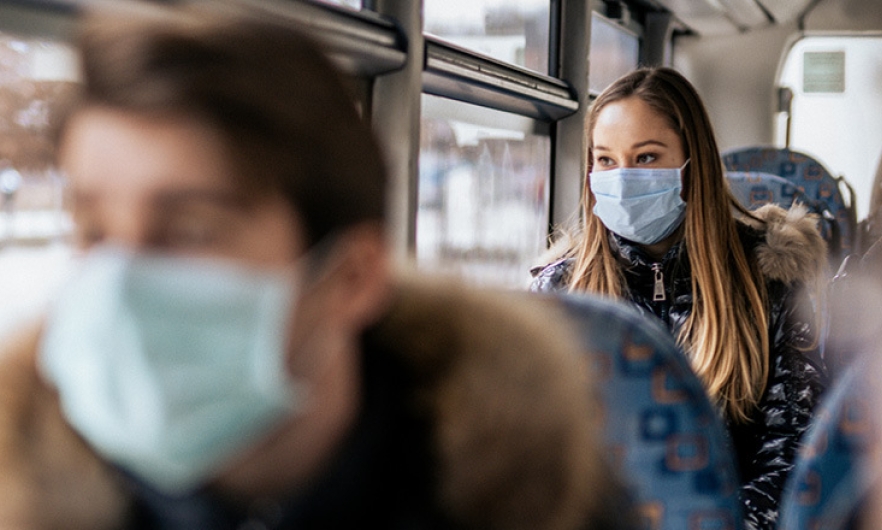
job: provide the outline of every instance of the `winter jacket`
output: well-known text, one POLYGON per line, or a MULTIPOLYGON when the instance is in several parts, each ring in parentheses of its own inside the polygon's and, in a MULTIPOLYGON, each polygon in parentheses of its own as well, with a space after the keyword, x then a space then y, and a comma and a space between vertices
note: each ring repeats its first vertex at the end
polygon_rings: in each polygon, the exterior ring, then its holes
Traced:
POLYGON ((609 473, 595 427, 597 423, 585 384, 586 365, 576 338, 551 303, 509 293, 492 297, 449 286, 402 282, 384 318, 363 335, 363 399, 360 417, 336 457, 306 489, 281 498, 240 507, 205 489, 183 498, 167 498, 100 459, 64 421, 56 394, 42 381, 35 363, 40 335, 38 327, 5 344, 0 361, 0 528, 33 529, 232 529, 236 528, 299 529, 393 528, 400 529, 494 528, 499 529, 629 529, 624 514, 632 513, 619 482, 609 473))
MULTIPOLYGON (((763 396, 746 424, 728 423, 742 481, 741 493, 747 528, 770 529, 775 527, 781 495, 788 474, 793 467, 801 436, 811 421, 813 409, 826 385, 826 377, 816 338, 813 304, 806 286, 815 285, 824 269, 825 248, 814 221, 802 208, 797 207, 789 211, 769 205, 753 213, 766 222, 738 223, 738 232, 748 259, 756 259, 765 278, 768 295, 768 331, 770 343, 769 376, 763 396)), ((693 303, 690 266, 686 249, 682 240, 673 246, 660 261, 654 260, 634 244, 611 233, 610 242, 623 268, 627 285, 627 296, 642 312, 660 318, 675 336, 691 312, 693 303)), ((532 291, 549 292, 566 289, 574 262, 573 258, 566 258, 533 270, 532 291)))

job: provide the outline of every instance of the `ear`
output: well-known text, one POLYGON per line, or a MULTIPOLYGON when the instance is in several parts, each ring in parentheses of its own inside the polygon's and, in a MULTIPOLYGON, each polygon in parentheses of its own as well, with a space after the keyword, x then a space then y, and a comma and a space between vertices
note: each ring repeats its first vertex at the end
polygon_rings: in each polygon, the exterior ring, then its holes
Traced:
POLYGON ((332 268, 322 282, 320 289, 324 290, 325 307, 335 321, 358 333, 373 323, 382 316, 387 306, 391 290, 389 254, 382 226, 376 223, 363 223, 347 230, 339 237, 338 246, 331 254, 328 265, 332 268))

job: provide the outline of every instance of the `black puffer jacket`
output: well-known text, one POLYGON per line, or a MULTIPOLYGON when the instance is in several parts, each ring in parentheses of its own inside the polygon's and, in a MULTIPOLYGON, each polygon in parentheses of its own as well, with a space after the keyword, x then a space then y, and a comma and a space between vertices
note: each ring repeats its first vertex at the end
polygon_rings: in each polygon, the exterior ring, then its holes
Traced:
MULTIPOLYGON (((739 236, 749 259, 758 259, 767 282, 769 305, 770 371, 765 392, 749 424, 728 424, 737 456, 742 483, 742 493, 747 529, 773 529, 777 521, 778 505, 787 475, 792 468, 801 435, 809 425, 813 409, 825 387, 825 376, 819 349, 813 346, 815 337, 812 304, 805 286, 818 279, 825 255, 824 245, 811 219, 798 209, 787 212, 777 207, 766 207, 756 213, 767 222, 764 227, 739 224, 739 236)), ((660 318, 675 335, 691 313, 693 301, 689 260, 682 241, 671 248, 661 261, 655 261, 633 243, 612 234, 611 243, 625 272, 629 299, 643 312, 660 318)), ((574 259, 565 258, 533 270, 532 291, 549 292, 567 289, 574 259)))

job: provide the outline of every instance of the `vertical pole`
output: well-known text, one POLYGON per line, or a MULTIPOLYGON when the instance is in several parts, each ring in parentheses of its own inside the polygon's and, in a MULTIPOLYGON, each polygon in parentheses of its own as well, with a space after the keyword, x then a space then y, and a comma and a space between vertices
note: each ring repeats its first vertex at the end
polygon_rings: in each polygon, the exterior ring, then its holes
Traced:
POLYGON ((669 44, 671 40, 673 32, 673 16, 669 13, 649 13, 646 19, 643 50, 641 60, 641 64, 645 66, 667 66, 671 64, 672 59, 669 55, 669 44))
POLYGON ((414 258, 416 239, 416 218, 418 199, 418 168, 420 125, 420 109, 424 52, 422 0, 373 0, 372 7, 379 13, 396 20, 405 34, 407 59, 403 69, 378 77, 374 82, 371 113, 374 129, 384 150, 389 174, 387 211, 390 240, 394 256, 403 263, 414 258))
POLYGON ((588 79, 591 18, 591 5, 595 0, 561 0, 560 28, 558 42, 550 43, 558 48, 558 64, 552 67, 552 74, 566 81, 574 90, 579 103, 579 111, 555 123, 554 159, 552 171, 551 223, 558 226, 579 214, 580 197, 587 166, 587 148, 585 134, 585 126, 589 101, 589 88, 588 79))

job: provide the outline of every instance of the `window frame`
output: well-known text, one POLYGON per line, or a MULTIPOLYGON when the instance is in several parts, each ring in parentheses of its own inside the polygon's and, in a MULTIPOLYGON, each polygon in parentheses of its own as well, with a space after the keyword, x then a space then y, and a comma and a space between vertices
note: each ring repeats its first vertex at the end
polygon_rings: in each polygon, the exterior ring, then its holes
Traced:
MULTIPOLYGON (((589 102, 588 69, 592 14, 607 5, 596 0, 548 0, 549 16, 548 75, 485 56, 424 33, 421 0, 364 0, 362 10, 310 0, 157 0, 153 3, 198 4, 205 1, 258 11, 310 32, 323 41, 338 64, 358 79, 363 112, 370 119, 387 156, 390 180, 389 215, 393 247, 397 256, 412 260, 415 250, 419 144, 420 110, 420 97, 425 93, 532 118, 544 125, 536 130, 548 130, 552 146, 549 189, 549 230, 578 214, 587 157, 584 127, 589 102)), ((4 3, 33 13, 58 15, 71 22, 84 7, 108 4, 97 0, 10 0, 4 3)), ((670 39, 670 24, 641 40, 641 61, 646 40, 670 39)), ((149 1, 119 1, 117 5, 149 10, 149 1)), ((625 2, 635 10, 645 10, 650 16, 658 9, 650 9, 640 0, 625 2)))

